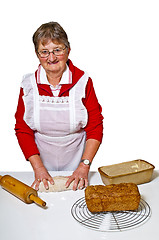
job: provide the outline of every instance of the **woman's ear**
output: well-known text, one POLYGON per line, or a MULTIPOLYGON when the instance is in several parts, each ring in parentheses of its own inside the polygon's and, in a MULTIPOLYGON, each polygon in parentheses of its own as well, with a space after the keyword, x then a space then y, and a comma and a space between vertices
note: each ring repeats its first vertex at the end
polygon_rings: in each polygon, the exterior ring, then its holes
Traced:
POLYGON ((69 47, 67 50, 67 61, 69 59, 69 55, 71 50, 69 47))
POLYGON ((68 56, 69 56, 71 49, 72 48, 68 48, 68 56))

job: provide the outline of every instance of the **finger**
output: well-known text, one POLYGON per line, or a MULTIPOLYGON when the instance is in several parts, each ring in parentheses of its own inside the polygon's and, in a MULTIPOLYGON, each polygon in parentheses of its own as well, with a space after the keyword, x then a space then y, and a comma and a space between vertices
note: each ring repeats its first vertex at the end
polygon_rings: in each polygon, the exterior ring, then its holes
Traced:
POLYGON ((52 177, 49 177, 48 180, 53 186, 54 182, 54 181, 52 177))
POLYGON ((74 177, 72 176, 70 177, 69 178, 66 182, 65 184, 66 188, 69 187, 70 183, 74 180, 74 177))
POLYGON ((79 179, 78 178, 74 180, 73 189, 75 192, 77 190, 78 182, 79 184, 79 179))
POLYGON ((85 182, 84 178, 80 178, 78 186, 78 189, 82 190, 84 188, 84 184, 85 182))
POLYGON ((35 190, 37 190, 38 192, 39 188, 40 182, 39 180, 36 180, 34 186, 35 184, 35 190))
POLYGON ((36 182, 37 181, 34 181, 31 186, 31 188, 34 188, 34 186, 36 182))
POLYGON ((48 181, 45 179, 42 180, 42 181, 46 190, 50 189, 49 188, 48 181))
POLYGON ((89 186, 88 185, 88 179, 85 179, 85 187, 89 186))

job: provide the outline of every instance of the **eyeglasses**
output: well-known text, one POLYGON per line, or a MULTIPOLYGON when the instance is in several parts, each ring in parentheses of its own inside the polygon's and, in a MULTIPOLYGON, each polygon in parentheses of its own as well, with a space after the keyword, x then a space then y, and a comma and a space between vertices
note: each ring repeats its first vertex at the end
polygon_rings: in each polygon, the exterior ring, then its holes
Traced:
POLYGON ((50 52, 49 50, 43 50, 38 52, 39 56, 42 58, 47 58, 50 54, 51 53, 52 53, 56 56, 60 56, 64 54, 66 52, 64 51, 67 47, 66 46, 63 48, 57 48, 50 52))

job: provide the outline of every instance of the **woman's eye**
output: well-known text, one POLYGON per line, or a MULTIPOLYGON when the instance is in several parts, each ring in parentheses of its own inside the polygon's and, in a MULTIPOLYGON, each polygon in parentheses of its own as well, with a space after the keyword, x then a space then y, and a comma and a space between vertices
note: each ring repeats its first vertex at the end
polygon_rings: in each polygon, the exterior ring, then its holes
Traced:
POLYGON ((60 52, 62 50, 60 49, 55 49, 54 52, 60 52))
POLYGON ((46 50, 40 52, 43 54, 48 54, 48 51, 46 50))

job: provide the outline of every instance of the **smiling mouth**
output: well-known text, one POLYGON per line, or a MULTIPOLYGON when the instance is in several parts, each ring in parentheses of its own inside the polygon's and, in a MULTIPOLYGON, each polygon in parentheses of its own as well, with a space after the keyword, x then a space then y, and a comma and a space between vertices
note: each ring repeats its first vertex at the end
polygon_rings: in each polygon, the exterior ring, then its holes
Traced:
POLYGON ((50 62, 49 60, 48 64, 50 65, 54 65, 58 63, 58 61, 56 61, 50 62))

